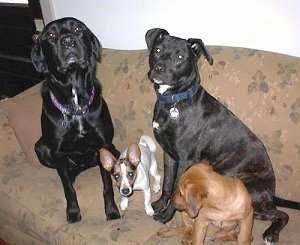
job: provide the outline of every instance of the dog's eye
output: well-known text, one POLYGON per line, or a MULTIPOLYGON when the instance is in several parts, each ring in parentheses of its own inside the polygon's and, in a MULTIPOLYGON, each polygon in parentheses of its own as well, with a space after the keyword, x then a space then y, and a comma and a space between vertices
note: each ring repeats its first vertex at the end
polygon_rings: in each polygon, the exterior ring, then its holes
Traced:
POLYGON ((120 177, 120 175, 119 174, 115 174, 114 177, 117 181, 120 177))
POLYGON ((161 49, 160 48, 156 48, 155 51, 156 53, 160 53, 161 51, 161 49))
POLYGON ((178 55, 177 57, 179 60, 183 59, 183 56, 182 55, 178 55))
POLYGON ((134 175, 134 173, 132 172, 128 172, 128 175, 131 179, 134 175))
POLYGON ((56 39, 56 34, 53 32, 48 32, 47 36, 48 38, 48 40, 53 41, 57 40, 56 39))
POLYGON ((80 28, 76 26, 76 27, 73 28, 73 33, 76 34, 80 33, 81 31, 81 29, 80 28))

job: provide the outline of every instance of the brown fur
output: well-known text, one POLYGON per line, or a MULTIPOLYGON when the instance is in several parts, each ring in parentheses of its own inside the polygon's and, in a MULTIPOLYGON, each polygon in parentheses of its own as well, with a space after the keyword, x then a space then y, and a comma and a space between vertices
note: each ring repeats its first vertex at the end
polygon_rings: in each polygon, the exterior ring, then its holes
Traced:
POLYGON ((183 225, 182 227, 162 229, 157 234, 162 237, 169 237, 180 233, 185 235, 182 244, 188 244, 199 245, 204 243, 207 229, 209 224, 213 224, 221 229, 209 239, 236 240, 239 245, 247 245, 251 244, 252 237, 253 213, 252 202, 251 197, 241 180, 235 177, 223 176, 214 171, 207 161, 194 165, 185 172, 181 177, 174 195, 173 194, 172 201, 177 210, 182 211, 182 217, 183 225))

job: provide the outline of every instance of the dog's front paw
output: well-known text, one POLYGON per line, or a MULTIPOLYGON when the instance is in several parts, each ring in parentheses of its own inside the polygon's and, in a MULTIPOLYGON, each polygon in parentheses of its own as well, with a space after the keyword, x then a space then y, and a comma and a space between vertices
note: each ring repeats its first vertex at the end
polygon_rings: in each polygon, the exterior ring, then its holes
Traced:
POLYGON ((118 219, 121 217, 118 209, 116 205, 114 204, 110 205, 107 209, 106 207, 105 210, 107 220, 111 220, 118 219))
POLYGON ((181 244, 184 245, 192 245, 192 237, 188 236, 184 236, 181 241, 181 244))
POLYGON ((169 204, 167 208, 163 210, 158 213, 155 213, 153 217, 154 217, 154 219, 159 221, 164 224, 168 222, 172 219, 174 215, 176 210, 173 206, 173 205, 169 204))
POLYGON ((120 209, 123 211, 127 209, 128 205, 128 198, 126 198, 122 197, 121 200, 120 205, 120 209))
POLYGON ((155 213, 158 213, 162 210, 166 208, 166 206, 167 206, 165 201, 161 198, 160 199, 154 202, 152 202, 152 209, 153 207, 155 213))
POLYGON ((68 208, 67 211, 67 219, 68 223, 73 223, 81 221, 81 217, 80 210, 79 208, 68 208))
POLYGON ((161 228, 157 233, 157 237, 158 236, 162 238, 167 238, 171 236, 170 233, 172 234, 171 231, 172 233, 172 228, 166 227, 161 228))
POLYGON ((154 211, 151 205, 147 205, 149 206, 145 206, 145 210, 147 215, 149 216, 153 216, 154 215, 154 211))
POLYGON ((158 193, 160 190, 160 184, 154 184, 153 187, 154 188, 152 188, 154 193, 158 193))

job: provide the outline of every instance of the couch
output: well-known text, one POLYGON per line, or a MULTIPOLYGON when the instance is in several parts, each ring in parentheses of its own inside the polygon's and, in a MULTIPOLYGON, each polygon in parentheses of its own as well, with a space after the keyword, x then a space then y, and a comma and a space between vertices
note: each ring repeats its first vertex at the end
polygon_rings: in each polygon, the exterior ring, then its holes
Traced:
MULTIPOLYGON (((34 143, 40 136, 41 99, 39 94, 40 84, 14 97, 1 101, 0 109, 0 237, 10 244, 133 244, 180 244, 180 238, 160 239, 155 234, 163 225, 155 221, 144 213, 142 193, 136 192, 130 200, 129 207, 122 215, 122 219, 106 222, 104 213, 99 168, 90 168, 77 177, 75 184, 82 215, 82 222, 68 225, 65 215, 65 200, 61 183, 55 170, 46 168, 39 164, 33 150, 34 143)), ((215 63, 211 68, 204 59, 200 60, 202 84, 209 92, 228 107, 247 125, 254 131, 265 144, 273 163, 277 181, 277 194, 282 197, 300 201, 300 58, 276 53, 243 48, 215 46, 209 46, 209 50, 214 58, 215 63)), ((97 75, 103 86, 103 92, 110 109, 115 129, 114 143, 118 149, 123 149, 128 143, 135 142, 143 132, 152 136, 152 117, 155 95, 147 76, 148 68, 148 54, 146 50, 127 51, 104 49, 102 61, 98 66, 97 75)), ((300 211, 285 209, 290 217, 289 223, 281 233, 279 244, 285 245, 299 244, 300 211)), ((253 231, 253 244, 263 244, 262 235, 269 222, 255 220, 253 231)), ((160 147, 157 153, 161 175, 163 174, 162 153, 160 147)), ((178 215, 167 225, 172 226, 181 222, 178 215)), ((115 196, 117 203, 120 195, 115 190, 115 196)), ((159 195, 154 195, 152 199, 157 199, 159 195)))

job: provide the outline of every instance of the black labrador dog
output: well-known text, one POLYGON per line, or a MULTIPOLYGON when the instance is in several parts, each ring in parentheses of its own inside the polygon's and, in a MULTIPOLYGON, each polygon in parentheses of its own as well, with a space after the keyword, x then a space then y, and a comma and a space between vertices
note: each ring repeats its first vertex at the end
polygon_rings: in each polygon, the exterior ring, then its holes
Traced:
POLYGON ((148 74, 149 78, 153 83, 157 96, 153 118, 153 128, 156 139, 164 150, 164 178, 161 198, 152 204, 155 211, 154 218, 164 223, 169 221, 173 216, 175 209, 170 200, 174 190, 174 186, 183 172, 192 165, 205 159, 212 162, 214 169, 220 173, 241 178, 252 196, 256 218, 273 222, 264 233, 263 238, 268 245, 279 240, 279 231, 287 224, 289 218, 287 214, 277 209, 276 206, 282 206, 296 209, 300 209, 300 203, 282 199, 275 196, 275 177, 270 159, 264 146, 257 136, 230 111, 207 92, 200 84, 200 79, 197 65, 197 61, 203 54, 209 64, 213 65, 213 60, 201 39, 191 39, 187 40, 172 36, 165 30, 157 28, 148 30, 145 38, 149 52, 149 62, 150 70, 148 74))
POLYGON ((107 105, 102 96, 101 87, 96 77, 96 65, 100 58, 101 46, 99 41, 84 23, 74 18, 66 17, 49 23, 35 40, 31 55, 32 61, 37 71, 43 73, 45 77, 41 90, 41 95, 43 99, 41 121, 42 137, 35 143, 35 151, 42 165, 56 169, 62 183, 67 203, 66 213, 68 222, 73 223, 81 220, 81 216, 76 195, 73 184, 77 175, 87 168, 99 166, 103 183, 103 193, 107 220, 121 218, 115 202, 110 173, 105 170, 100 163, 98 150, 104 146, 118 158, 119 152, 112 143, 114 132, 112 121, 107 105))

